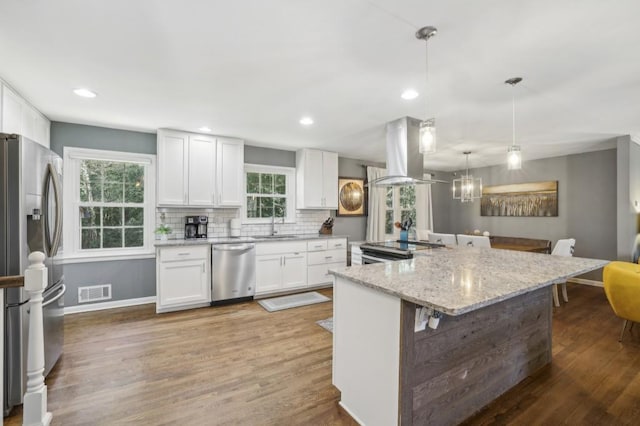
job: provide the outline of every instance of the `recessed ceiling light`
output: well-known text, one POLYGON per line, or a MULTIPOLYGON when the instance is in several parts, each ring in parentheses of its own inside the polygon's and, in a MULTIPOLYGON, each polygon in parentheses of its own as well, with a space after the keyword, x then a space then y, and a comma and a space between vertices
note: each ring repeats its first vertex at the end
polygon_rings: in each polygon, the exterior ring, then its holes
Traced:
POLYGON ((300 124, 307 126, 312 125, 314 122, 312 118, 307 116, 300 118, 300 124))
POLYGON ((202 132, 209 132, 213 131, 208 127, 204 126, 202 128, 201 126, 198 130, 202 132))
POLYGON ((419 93, 413 89, 405 89, 407 90, 403 91, 401 95, 402 99, 409 100, 411 100, 417 98, 419 95, 419 93))
POLYGON ((94 98, 98 95, 96 93, 88 89, 82 88, 78 88, 73 90, 73 92, 77 95, 81 97, 88 98, 94 98))

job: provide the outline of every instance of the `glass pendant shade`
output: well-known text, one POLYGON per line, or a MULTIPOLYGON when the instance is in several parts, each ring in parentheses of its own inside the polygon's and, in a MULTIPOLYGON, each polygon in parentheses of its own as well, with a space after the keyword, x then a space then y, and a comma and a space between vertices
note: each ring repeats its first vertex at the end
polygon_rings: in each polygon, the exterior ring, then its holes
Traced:
POLYGON ((507 158, 508 164, 508 170, 518 170, 522 168, 522 154, 520 146, 516 145, 513 145, 508 148, 508 154, 507 158))
POLYGON ((436 153, 436 136, 435 119, 429 119, 421 122, 419 132, 419 151, 421 154, 432 153, 436 153))

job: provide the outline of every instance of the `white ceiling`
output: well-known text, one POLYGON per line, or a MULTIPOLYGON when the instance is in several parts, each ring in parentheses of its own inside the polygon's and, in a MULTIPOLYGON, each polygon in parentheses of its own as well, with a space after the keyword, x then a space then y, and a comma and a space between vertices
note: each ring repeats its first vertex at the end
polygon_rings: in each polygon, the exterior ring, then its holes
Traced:
POLYGON ((415 27, 436 25, 439 34, 429 42, 430 111, 437 119, 438 153, 425 159, 425 166, 438 170, 461 169, 464 164, 463 150, 472 150, 471 166, 502 164, 511 140, 511 87, 503 83, 508 77, 521 76, 525 80, 516 87, 517 138, 526 160, 607 148, 615 135, 640 133, 640 32, 637 27, 640 5, 638 0, 484 0, 327 0, 229 1, 91 0, 3 0, 0 4, 0 75, 53 120, 146 131, 164 127, 195 131, 206 124, 217 134, 241 137, 251 144, 289 149, 313 147, 336 151, 347 157, 384 161, 384 123, 405 115, 425 118, 425 43, 414 38, 415 27), (78 87, 88 87, 100 95, 94 100, 80 99, 70 91, 78 87), (400 93, 410 86, 422 93, 413 101, 401 100, 400 93), (306 129, 297 122, 303 114, 312 116, 316 123, 306 129))

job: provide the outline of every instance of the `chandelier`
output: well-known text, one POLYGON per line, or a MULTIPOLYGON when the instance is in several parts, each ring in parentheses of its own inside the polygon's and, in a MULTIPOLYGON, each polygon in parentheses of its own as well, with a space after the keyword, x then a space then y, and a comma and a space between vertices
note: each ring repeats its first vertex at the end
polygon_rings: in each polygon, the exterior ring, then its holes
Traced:
POLYGON ((472 202, 476 199, 481 198, 482 194, 482 178, 475 178, 469 174, 469 155, 472 151, 465 151, 464 154, 466 157, 466 170, 465 175, 453 180, 453 199, 458 199, 462 202, 472 202))

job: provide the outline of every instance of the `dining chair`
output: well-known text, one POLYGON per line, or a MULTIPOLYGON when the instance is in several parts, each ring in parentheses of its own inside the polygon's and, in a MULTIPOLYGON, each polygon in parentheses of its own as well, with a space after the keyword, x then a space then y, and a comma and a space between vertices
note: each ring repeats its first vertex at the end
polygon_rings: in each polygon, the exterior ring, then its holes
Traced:
POLYGON ((490 248, 491 246, 489 237, 483 236, 475 236, 462 234, 457 235, 458 246, 480 247, 485 248, 490 248))
POLYGON ((614 261, 605 266, 603 272, 603 283, 606 296, 615 314, 623 320, 623 326, 619 341, 622 342, 628 321, 636 322, 640 322, 640 267, 637 263, 633 263, 620 261, 614 261))
POLYGON ((449 245, 455 245, 457 244, 456 240, 456 236, 454 234, 434 233, 430 233, 428 237, 428 241, 432 243, 442 244, 449 245))
MULTIPOLYGON (((576 240, 572 238, 567 239, 562 239, 558 240, 551 254, 552 255, 568 257, 572 257, 573 256, 576 240)), ((555 307, 559 307, 560 305, 558 291, 558 284, 555 283, 553 293, 555 307)), ((566 286, 566 281, 560 285, 562 285, 562 290, 563 300, 568 303, 568 298, 566 286)))

